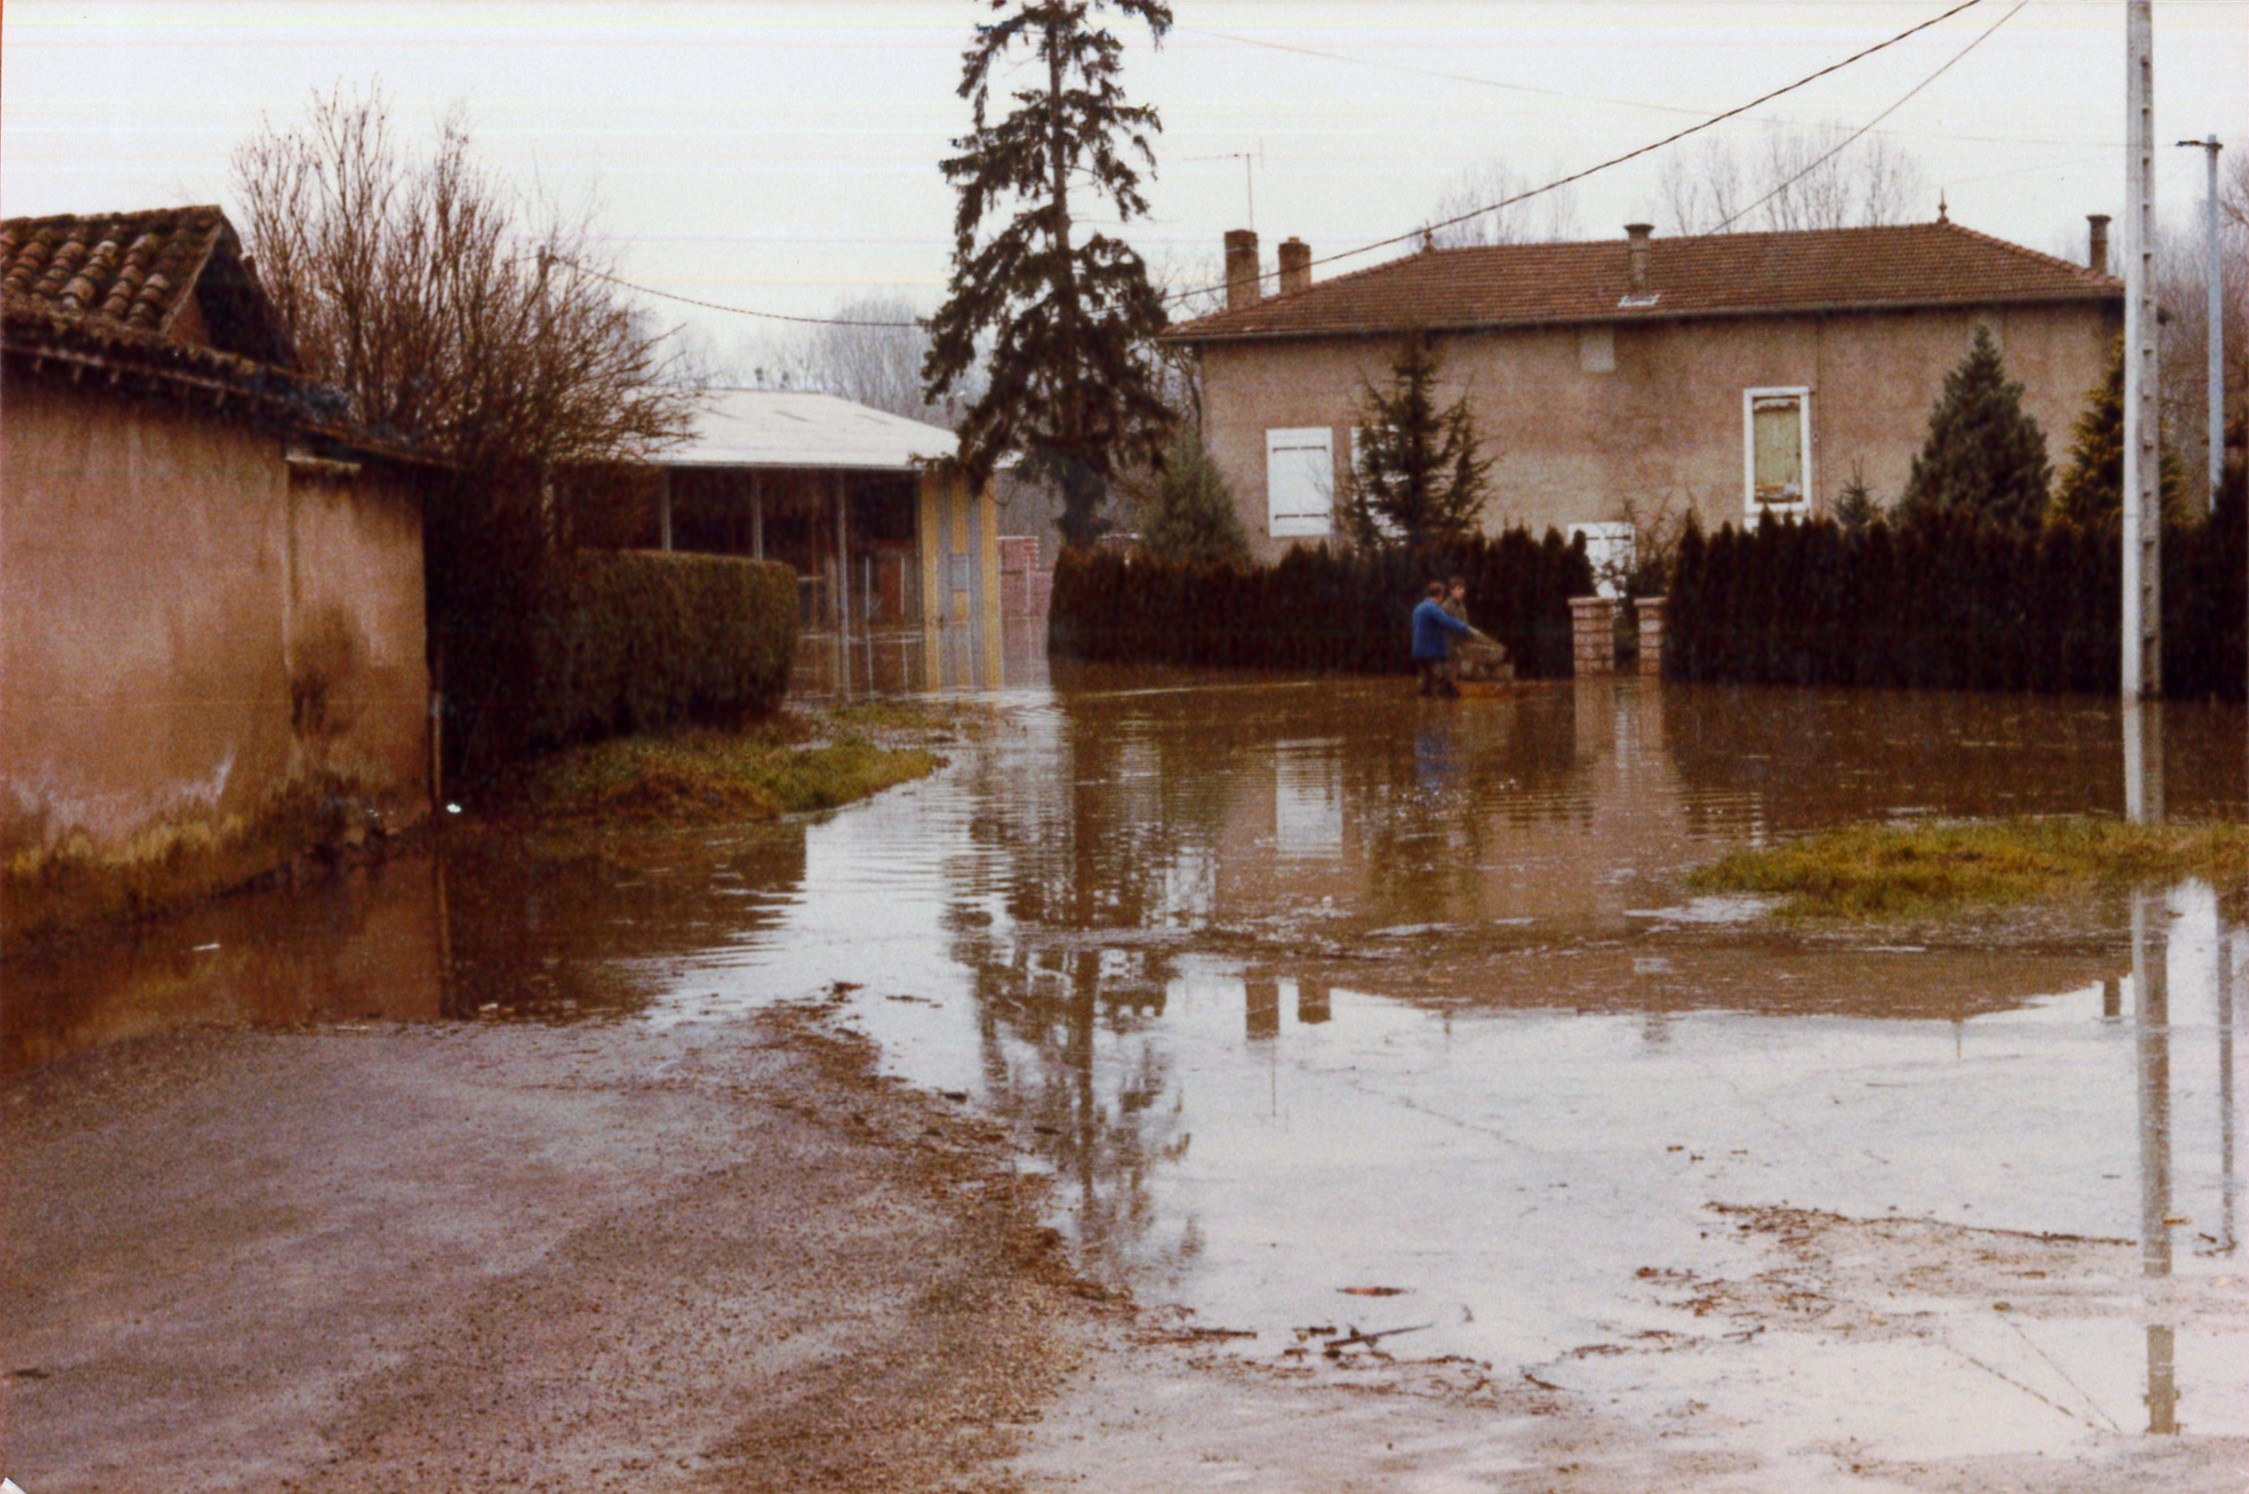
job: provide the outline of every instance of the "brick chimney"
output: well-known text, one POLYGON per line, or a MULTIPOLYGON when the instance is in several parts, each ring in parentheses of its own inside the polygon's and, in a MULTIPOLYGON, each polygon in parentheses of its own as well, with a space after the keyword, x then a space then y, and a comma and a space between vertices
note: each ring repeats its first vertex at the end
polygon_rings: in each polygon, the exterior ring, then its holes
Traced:
POLYGON ((1225 232, 1224 239, 1225 276, 1227 289, 1227 310, 1232 311, 1255 306, 1261 299, 1260 265, 1257 235, 1254 230, 1242 229, 1225 232))
POLYGON ((2094 273, 2104 275, 2108 274, 2108 234, 2111 217, 2105 214, 2089 214, 2088 266, 2094 273))
POLYGON ((1650 240, 1654 225, 1643 223, 1626 224, 1629 247, 1629 262, 1627 300, 1640 301, 1650 297, 1650 240))
POLYGON ((1286 295, 1304 291, 1311 286, 1311 248, 1301 240, 1293 236, 1280 244, 1278 252, 1280 293, 1286 295))

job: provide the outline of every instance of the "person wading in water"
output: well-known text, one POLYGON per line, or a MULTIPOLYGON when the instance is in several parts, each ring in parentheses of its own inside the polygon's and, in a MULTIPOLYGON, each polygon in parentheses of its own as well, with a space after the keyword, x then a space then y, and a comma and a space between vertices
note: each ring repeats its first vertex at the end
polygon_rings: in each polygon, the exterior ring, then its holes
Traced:
POLYGON ((1471 636, 1474 631, 1468 623, 1448 611, 1445 605, 1448 590, 1443 582, 1430 582, 1425 596, 1412 613, 1412 655, 1419 678, 1419 693, 1425 697, 1456 698, 1459 692, 1452 680, 1450 648, 1452 635, 1471 636))

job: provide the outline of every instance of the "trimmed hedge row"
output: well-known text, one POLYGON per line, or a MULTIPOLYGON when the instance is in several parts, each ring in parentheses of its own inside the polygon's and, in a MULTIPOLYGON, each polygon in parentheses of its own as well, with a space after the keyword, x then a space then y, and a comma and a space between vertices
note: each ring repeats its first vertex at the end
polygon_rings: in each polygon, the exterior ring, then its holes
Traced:
POLYGON ((532 746, 546 746, 686 723, 731 724, 772 711, 787 689, 799 625, 795 573, 787 565, 727 557, 649 552, 584 552, 557 562, 532 632, 532 675, 539 694, 528 706, 527 732, 532 746))
MULTIPOLYGON (((1755 530, 1686 535, 1676 559, 1667 604, 1664 672, 1674 680, 2111 694, 2119 687, 2121 551, 2115 530, 2055 525, 2027 533, 1939 515, 1893 527, 1879 522, 1850 533, 1829 522, 1763 523, 1755 530)), ((2244 688, 2244 538, 2241 500, 2231 496, 2209 521, 2169 527, 2164 539, 2164 684, 2168 696, 2242 698, 2244 688)))
POLYGON ((1470 620, 1506 645, 1521 675, 1568 676, 1572 667, 1569 598, 1594 590, 1583 545, 1567 543, 1551 529, 1541 542, 1520 528, 1428 555, 1294 548, 1275 565, 1247 567, 1172 565, 1110 551, 1066 551, 1056 565, 1050 613, 1050 649, 1056 656, 1089 660, 1324 672, 1383 673, 1409 671, 1409 616, 1430 581, 1459 573, 1467 583, 1470 620))

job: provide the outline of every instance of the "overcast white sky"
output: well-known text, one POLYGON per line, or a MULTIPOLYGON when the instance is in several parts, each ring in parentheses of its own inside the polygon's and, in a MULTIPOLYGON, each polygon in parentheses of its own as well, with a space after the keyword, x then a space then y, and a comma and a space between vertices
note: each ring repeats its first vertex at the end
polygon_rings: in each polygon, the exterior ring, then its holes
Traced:
MULTIPOLYGON (((952 199, 935 165, 967 115, 952 89, 980 0, 441 0, 9 0, 0 16, 0 213, 15 215, 226 200, 228 154, 267 115, 294 119, 313 89, 380 78, 406 124, 420 130, 452 100, 466 102, 486 158, 571 199, 592 191, 628 275, 685 294, 782 311, 821 312, 848 295, 895 289, 933 306, 946 274, 952 199)), ((1159 52, 1135 43, 1126 86, 1164 114, 1153 214, 1131 236, 1152 261, 1214 263, 1220 233, 1247 218, 1242 162, 1197 158, 1256 151, 1255 220, 1267 247, 1293 232, 1324 253, 1412 228, 1458 170, 1496 156, 1529 171, 1572 169, 1675 130, 1692 111, 1726 108, 1944 9, 1949 0, 1454 0, 1174 0, 1178 28, 1159 52), (1346 54, 1351 62, 1294 54, 1270 43, 1346 54)), ((2123 127, 2122 0, 2031 0, 2030 6, 1885 124, 1917 157, 1958 221, 2050 250, 2078 243, 2085 212, 2119 210, 2123 127)), ((2162 0, 2156 6, 2160 201, 2167 218, 2184 218, 2200 202, 2201 158, 2168 142, 2211 132, 2249 149, 2249 0, 2162 0)), ((1772 106, 1768 118, 1861 123, 1904 93, 2013 3, 1989 0, 1940 27, 1772 106)), ((1623 167, 1580 188, 1577 213, 1588 237, 1658 213, 1657 161, 1623 167)), ((726 346, 755 324, 682 312, 726 346)), ((1761 127, 1734 123, 1726 132, 1754 144, 1761 127)))

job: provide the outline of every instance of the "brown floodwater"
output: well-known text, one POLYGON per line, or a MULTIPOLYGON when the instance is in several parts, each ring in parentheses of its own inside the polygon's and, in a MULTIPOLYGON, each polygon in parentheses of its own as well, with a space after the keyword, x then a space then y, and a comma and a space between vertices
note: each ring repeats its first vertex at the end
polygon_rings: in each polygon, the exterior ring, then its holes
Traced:
POLYGON ((1758 1369, 1725 1376, 1760 1428, 1847 1422, 1854 1437, 1909 1454, 2060 1451, 2114 1429, 2249 1432, 2249 1308, 2237 1244, 2242 1094, 2234 1080, 2249 889, 2182 884, 1948 930, 1824 933, 1772 928, 1747 901, 1686 897, 1681 874, 1726 849, 1836 823, 1914 817, 2126 811, 2128 749, 2140 772, 2131 800, 2180 818, 2249 818, 2249 734, 2240 708, 2168 704, 2132 720, 2104 700, 1672 687, 1635 679, 1529 684, 1510 697, 1422 703, 1405 683, 1064 668, 1000 650, 946 674, 904 639, 808 682, 828 688, 992 689, 1006 720, 937 777, 841 812, 760 828, 633 835, 600 857, 548 860, 481 833, 311 891, 240 897, 67 956, 9 964, 0 1053, 9 1069, 182 1022, 620 1021, 686 1028, 839 988, 897 1073, 969 1097, 1015 1126, 1089 1272, 1241 1332, 1248 1357, 1286 1355, 1308 1325, 1420 1326, 1412 1352, 1521 1364, 1629 1407, 1727 1400, 1688 1360, 1586 1350, 1708 1329, 1643 1274, 1741 1271, 1710 1208, 1788 1206, 1859 1218, 2132 1243, 2131 1271, 2108 1285, 2141 1308, 2063 1313, 2030 1329, 1938 1303, 1880 1347, 1759 1348, 1758 1369), (2236 1306, 2191 1318, 2141 1288, 2178 1277, 2236 1306), (1398 1288, 1395 1299, 1338 1296, 1368 1283, 1398 1288))

